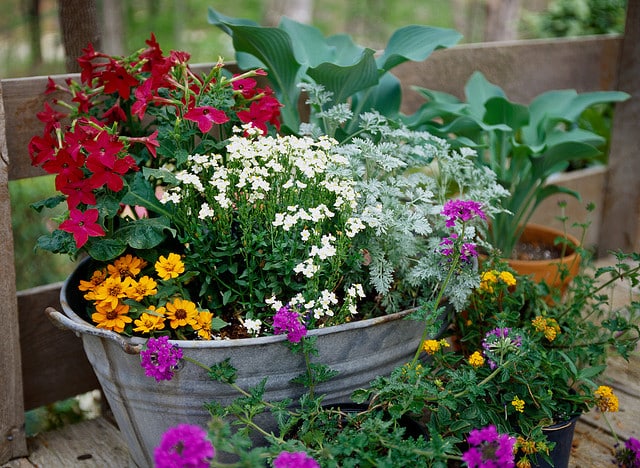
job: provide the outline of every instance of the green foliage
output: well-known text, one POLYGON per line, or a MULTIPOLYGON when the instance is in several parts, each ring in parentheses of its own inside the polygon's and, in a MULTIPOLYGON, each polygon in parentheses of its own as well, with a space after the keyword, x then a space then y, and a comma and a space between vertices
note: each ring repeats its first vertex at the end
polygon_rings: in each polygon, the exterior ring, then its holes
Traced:
MULTIPOLYGON (((270 82, 284 106, 283 111, 283 124, 296 133, 302 121, 297 111, 300 94, 299 82, 309 82, 322 86, 330 96, 327 106, 333 106, 350 100, 355 117, 373 109, 392 117, 398 113, 400 102, 400 84, 388 71, 407 60, 423 61, 437 48, 453 46, 462 36, 454 30, 415 25, 403 27, 394 32, 381 55, 374 57, 374 50, 357 45, 349 35, 338 35, 325 38, 318 29, 283 17, 278 27, 264 27, 245 19, 237 19, 225 16, 210 7, 208 21, 231 36, 239 66, 244 69, 260 66, 268 70, 270 82), (380 105, 389 107, 384 113, 380 105)), ((345 126, 347 135, 356 130, 357 120, 345 126)))
MULTIPOLYGON (((417 89, 427 100, 415 114, 405 118, 411 128, 423 129, 450 140, 453 146, 471 146, 484 153, 477 161, 496 172, 499 183, 511 193, 504 205, 507 211, 493 216, 489 243, 508 259, 528 220, 542 201, 555 194, 562 193, 579 198, 579 194, 563 187, 547 183, 550 176, 564 171, 574 161, 587 162, 599 159, 605 139, 597 133, 578 126, 586 111, 600 104, 620 102, 629 98, 628 94, 615 91, 590 92, 580 94, 573 90, 554 90, 539 94, 528 106, 509 101, 503 90, 490 82, 479 72, 475 72, 465 86, 466 103, 447 93, 421 88, 417 89)), ((598 120, 591 116, 595 126, 598 120)))
POLYGON ((525 23, 530 33, 536 37, 562 37, 600 34, 623 33, 625 24, 626 0, 552 0, 548 6, 547 10, 541 13, 525 15, 525 23))

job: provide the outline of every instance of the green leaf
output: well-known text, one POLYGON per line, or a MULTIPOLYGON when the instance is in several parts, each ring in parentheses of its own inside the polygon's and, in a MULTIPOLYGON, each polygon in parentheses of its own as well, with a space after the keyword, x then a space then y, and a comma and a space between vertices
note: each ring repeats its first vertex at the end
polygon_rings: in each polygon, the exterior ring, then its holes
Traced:
POLYGON ((218 317, 213 317, 212 321, 211 322, 211 326, 212 330, 217 331, 222 329, 228 325, 230 324, 226 322, 225 321, 218 317))
POLYGON ((526 106, 510 102, 503 97, 492 97, 485 104, 486 113, 484 115, 483 120, 486 124, 495 125, 505 124, 511 129, 516 130, 526 125, 529 120, 529 112, 526 106))
POLYGON ((485 76, 480 72, 474 72, 465 85, 465 94, 469 107, 470 114, 480 120, 481 120, 485 113, 485 104, 491 97, 501 97, 506 99, 506 95, 502 89, 486 80, 485 76))
POLYGON ((115 238, 134 249, 150 249, 156 247, 166 239, 166 231, 175 236, 176 231, 170 227, 170 223, 167 218, 162 217, 158 218, 147 218, 129 221, 129 222, 117 230, 115 238))
POLYGON ((166 216, 170 216, 168 205, 163 205, 158 199, 155 193, 155 187, 147 180, 143 174, 143 173, 138 172, 128 187, 128 191, 120 202, 127 205, 144 207, 155 212, 166 216))
POLYGON ((435 50, 439 48, 443 48, 452 46, 458 43, 463 36, 456 30, 426 26, 414 25, 410 25, 399 29, 394 32, 388 42, 383 53, 377 60, 378 66, 381 70, 388 71, 402 63, 408 61, 423 61, 435 50))
POLYGON ((63 195, 54 196, 32 203, 30 206, 38 212, 41 212, 43 208, 51 209, 66 201, 66 197, 63 195))
POLYGON ((174 185, 178 185, 178 181, 174 173, 168 170, 164 169, 159 169, 147 167, 144 167, 142 171, 143 174, 146 179, 152 178, 165 181, 166 183, 174 185))
POLYGON ((360 90, 376 85, 378 82, 378 72, 374 57, 374 51, 371 49, 365 49, 362 54, 361 58, 356 64, 349 66, 341 66, 331 63, 323 63, 316 67, 307 69, 307 74, 318 84, 323 85, 326 90, 333 93, 333 103, 341 103, 346 101, 348 97, 360 90))
POLYGON ((122 254, 126 250, 127 244, 117 239, 99 239, 99 240, 92 242, 88 250, 89 255, 96 260, 101 261, 110 261, 122 254))

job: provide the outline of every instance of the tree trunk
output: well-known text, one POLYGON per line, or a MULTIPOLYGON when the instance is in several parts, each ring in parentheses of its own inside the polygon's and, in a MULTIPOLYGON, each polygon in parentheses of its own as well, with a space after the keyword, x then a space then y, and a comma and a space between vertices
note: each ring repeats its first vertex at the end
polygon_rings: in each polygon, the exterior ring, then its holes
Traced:
POLYGON ((122 0, 102 0, 102 22, 103 28, 102 35, 102 45, 101 50, 112 55, 125 55, 124 32, 124 13, 122 0))
POLYGON ((267 9, 265 13, 265 25, 275 26, 279 23, 281 16, 286 16, 291 19, 306 24, 311 24, 313 17, 313 0, 272 0, 268 2, 267 9))
POLYGON ((517 38, 519 13, 521 0, 486 0, 486 18, 485 41, 496 41, 513 40, 517 38))
POLYGON ((65 64, 68 72, 80 72, 77 62, 77 58, 82 55, 82 49, 87 47, 89 43, 93 44, 95 49, 101 49, 101 36, 98 18, 96 0, 59 0, 59 17, 65 54, 65 64))
POLYGON ((43 63, 43 58, 41 42, 40 4, 40 0, 26 0, 24 4, 28 24, 30 49, 31 65, 34 69, 38 67, 43 63))

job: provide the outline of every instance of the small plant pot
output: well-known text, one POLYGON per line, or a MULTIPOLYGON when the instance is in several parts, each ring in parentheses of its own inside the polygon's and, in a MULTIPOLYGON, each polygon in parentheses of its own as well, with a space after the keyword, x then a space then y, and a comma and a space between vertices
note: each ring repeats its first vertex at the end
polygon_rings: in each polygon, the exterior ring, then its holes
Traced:
POLYGON ((549 442, 556 443, 553 449, 550 453, 550 457, 554 465, 552 465, 538 457, 538 459, 532 461, 532 468, 568 468, 575 429, 579 416, 575 416, 569 420, 544 428, 543 431, 549 442))
POLYGON ((580 265, 581 257, 574 247, 579 245, 579 241, 576 237, 554 228, 535 224, 527 224, 519 242, 548 246, 559 250, 563 249, 563 245, 556 245, 556 238, 566 238, 569 242, 564 248, 564 255, 559 258, 555 258, 536 260, 506 259, 508 265, 521 275, 531 276, 534 281, 539 282, 543 281, 553 290, 559 289, 564 293, 572 279, 577 275, 580 265))

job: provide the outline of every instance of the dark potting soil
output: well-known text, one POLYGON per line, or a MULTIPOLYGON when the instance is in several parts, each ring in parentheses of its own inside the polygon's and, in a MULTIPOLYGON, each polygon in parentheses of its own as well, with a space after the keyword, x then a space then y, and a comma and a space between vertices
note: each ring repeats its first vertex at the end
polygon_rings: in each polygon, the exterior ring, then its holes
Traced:
POLYGON ((515 247, 512 258, 516 260, 551 260, 561 258, 561 246, 550 246, 545 244, 534 242, 518 242, 515 247))

